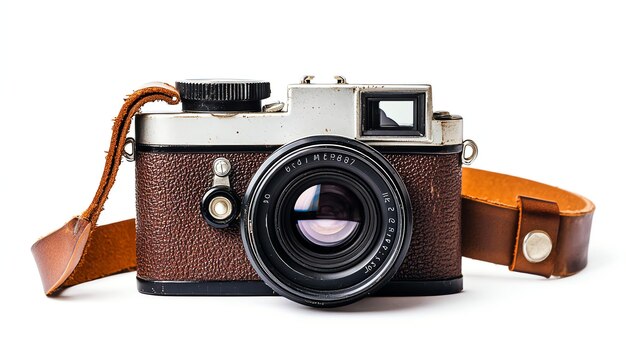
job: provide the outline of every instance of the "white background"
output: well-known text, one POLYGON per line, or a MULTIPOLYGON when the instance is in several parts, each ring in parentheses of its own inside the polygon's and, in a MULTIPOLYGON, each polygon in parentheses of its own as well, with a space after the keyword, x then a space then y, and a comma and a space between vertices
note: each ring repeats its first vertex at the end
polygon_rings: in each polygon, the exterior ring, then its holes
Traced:
MULTIPOLYGON (((506 5, 501 2, 439 2, 435 4, 387 1, 234 2, 116 2, 6 1, 0 8, 0 95, 3 109, 0 130, 2 157, 0 189, 2 221, 0 267, 2 274, 0 349, 25 349, 31 345, 54 349, 74 349, 91 342, 89 349, 229 349, 243 347, 291 349, 445 349, 478 346, 482 349, 542 350, 550 347, 608 349, 624 348, 623 320, 626 310, 623 296, 625 259, 623 150, 626 88, 625 9, 598 0, 589 3, 529 1, 506 5), (353 83, 432 83, 435 107, 465 116, 465 136, 478 142, 480 154, 475 167, 514 174, 552 184, 586 195, 597 204, 587 270, 568 279, 549 279, 508 272, 506 267, 464 260, 465 291, 459 295, 438 297, 372 298, 339 310, 314 310, 279 297, 233 298, 168 298, 139 295, 132 272, 69 289, 58 299, 45 298, 29 248, 34 241, 86 208, 99 181, 113 118, 127 93, 146 82, 156 80, 171 82, 179 78, 232 77, 271 80, 274 100, 284 100, 287 84, 297 82, 304 74, 314 74, 325 82, 340 73, 353 83)), ((133 164, 124 163, 100 223, 134 217, 133 164)))

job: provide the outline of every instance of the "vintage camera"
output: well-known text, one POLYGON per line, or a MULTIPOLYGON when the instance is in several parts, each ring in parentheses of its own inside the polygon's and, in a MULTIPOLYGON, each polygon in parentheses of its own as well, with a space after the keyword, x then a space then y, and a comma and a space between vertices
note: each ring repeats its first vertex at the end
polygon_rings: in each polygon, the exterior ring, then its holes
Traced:
POLYGON ((347 304, 368 295, 432 295, 456 293, 462 290, 461 257, 461 170, 464 148, 461 117, 432 111, 430 85, 350 85, 340 76, 335 84, 313 84, 308 76, 298 84, 288 86, 288 102, 262 105, 261 101, 271 96, 269 83, 258 81, 216 80, 186 80, 175 84, 181 95, 183 113, 145 113, 136 116, 137 266, 139 291, 159 295, 268 295, 277 293, 303 304, 315 306, 335 306, 347 304))

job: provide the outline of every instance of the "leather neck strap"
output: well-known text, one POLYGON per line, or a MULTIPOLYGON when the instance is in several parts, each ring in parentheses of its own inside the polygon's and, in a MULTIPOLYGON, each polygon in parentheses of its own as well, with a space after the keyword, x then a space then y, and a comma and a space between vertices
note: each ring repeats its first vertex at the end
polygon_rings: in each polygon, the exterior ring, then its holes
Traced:
MULTIPOLYGON (((594 206, 592 202, 583 197, 554 187, 515 177, 466 167, 463 171, 462 202, 462 252, 464 256, 507 266, 510 270, 546 276, 568 276, 581 270, 586 266, 589 238, 594 206)), ((180 99, 178 92, 171 86, 163 83, 152 83, 136 91, 127 97, 114 123, 110 146, 100 184, 91 204, 82 215, 72 219, 59 229, 37 241, 31 249, 38 267, 45 292, 50 297, 67 287, 121 272, 130 271, 136 269, 135 242, 135 219, 99 226, 95 226, 115 179, 121 160, 125 138, 129 130, 132 118, 145 103, 160 100, 176 105, 180 99)))

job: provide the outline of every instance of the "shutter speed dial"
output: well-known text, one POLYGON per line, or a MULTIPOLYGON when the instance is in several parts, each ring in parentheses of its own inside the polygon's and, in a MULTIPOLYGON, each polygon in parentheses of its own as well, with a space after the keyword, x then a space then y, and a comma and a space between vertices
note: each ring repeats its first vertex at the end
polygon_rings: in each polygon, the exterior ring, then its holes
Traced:
POLYGON ((189 112, 209 112, 213 111, 226 112, 261 112, 261 101, 269 97, 271 92, 269 82, 261 81, 247 80, 191 79, 176 82, 176 87, 180 94, 183 110, 189 112))

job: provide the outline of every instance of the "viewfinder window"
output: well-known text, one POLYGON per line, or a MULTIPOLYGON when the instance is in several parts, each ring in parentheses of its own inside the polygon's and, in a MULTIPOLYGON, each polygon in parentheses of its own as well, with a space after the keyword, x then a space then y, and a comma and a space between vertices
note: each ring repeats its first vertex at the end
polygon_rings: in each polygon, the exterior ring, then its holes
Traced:
POLYGON ((415 107, 414 101, 380 101, 378 105, 380 120, 380 125, 382 128, 387 127, 413 127, 414 123, 414 115, 415 107))
POLYGON ((425 93, 410 94, 400 93, 362 93, 362 103, 361 115, 362 123, 362 135, 409 136, 423 136, 425 131, 425 93))

